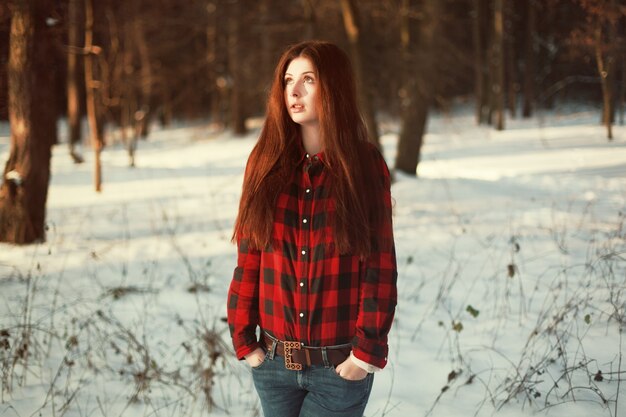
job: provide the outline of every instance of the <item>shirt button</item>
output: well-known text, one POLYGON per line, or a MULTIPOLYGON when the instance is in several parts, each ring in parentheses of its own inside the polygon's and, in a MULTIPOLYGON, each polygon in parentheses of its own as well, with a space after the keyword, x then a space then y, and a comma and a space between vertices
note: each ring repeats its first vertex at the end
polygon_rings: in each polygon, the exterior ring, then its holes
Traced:
POLYGON ((300 287, 302 287, 304 286, 304 282, 300 282, 299 286, 300 284, 300 287))
POLYGON ((306 250, 302 250, 301 253, 302 255, 306 255, 306 250))
POLYGON ((310 188, 307 188, 305 191, 306 193, 310 193, 311 189, 310 191, 310 188))
POLYGON ((310 156, 307 152, 305 155, 306 158, 310 158, 310 156))
POLYGON ((314 161, 318 161, 319 160, 318 156, 314 156, 313 159, 314 161))
POLYGON ((309 221, 305 218, 303 220, 304 225, 305 224, 309 221))
POLYGON ((304 313, 300 313, 299 315, 300 317, 304 317, 304 313))

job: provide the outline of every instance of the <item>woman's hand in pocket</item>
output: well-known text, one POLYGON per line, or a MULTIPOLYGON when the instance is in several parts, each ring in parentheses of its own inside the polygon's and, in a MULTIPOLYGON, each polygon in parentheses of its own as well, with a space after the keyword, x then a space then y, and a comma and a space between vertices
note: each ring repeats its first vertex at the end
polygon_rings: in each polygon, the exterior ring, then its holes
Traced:
POLYGON ((265 352, 260 348, 255 349, 255 350, 244 357, 247 363, 252 367, 256 367, 263 363, 265 356, 265 352))
POLYGON ((364 379, 368 374, 368 372, 357 365, 348 357, 345 361, 335 367, 335 372, 343 379, 355 381, 364 379))

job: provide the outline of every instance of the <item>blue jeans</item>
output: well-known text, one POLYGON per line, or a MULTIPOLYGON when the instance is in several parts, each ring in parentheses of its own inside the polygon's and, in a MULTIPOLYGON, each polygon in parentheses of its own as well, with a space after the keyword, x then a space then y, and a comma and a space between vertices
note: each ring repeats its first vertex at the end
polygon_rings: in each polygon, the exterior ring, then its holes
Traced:
POLYGON ((327 368, 322 365, 315 365, 305 368, 301 371, 286 370, 283 358, 277 355, 272 358, 268 351, 264 361, 259 366, 252 368, 252 374, 255 387, 259 396, 265 417, 362 417, 372 388, 374 375, 370 373, 364 379, 356 381, 345 380, 337 374, 333 366, 327 368))

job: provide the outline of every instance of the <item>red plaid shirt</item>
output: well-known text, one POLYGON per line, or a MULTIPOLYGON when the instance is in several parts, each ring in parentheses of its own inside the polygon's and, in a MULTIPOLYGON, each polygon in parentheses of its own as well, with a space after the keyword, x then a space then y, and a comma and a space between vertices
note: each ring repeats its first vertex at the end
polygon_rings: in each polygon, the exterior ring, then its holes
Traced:
MULTIPOLYGON (((237 357, 242 358, 259 347, 256 332, 257 326, 280 340, 298 341, 310 346, 327 346, 352 343, 354 356, 381 369, 385 366, 388 352, 387 338, 393 319, 397 298, 396 282, 397 274, 395 250, 392 244, 390 251, 376 251, 364 260, 354 255, 339 255, 334 248, 334 234, 327 220, 336 207, 328 194, 329 184, 332 180, 324 163, 324 154, 311 157, 306 154, 297 166, 295 173, 278 198, 276 207, 273 236, 281 238, 277 249, 254 250, 248 247, 246 239, 239 240, 237 266, 230 286, 228 298, 228 322, 237 357)), ((380 153, 376 150, 379 166, 371 168, 379 170, 385 184, 384 200, 387 210, 385 225, 375 233, 376 238, 393 240, 389 171, 380 153)))

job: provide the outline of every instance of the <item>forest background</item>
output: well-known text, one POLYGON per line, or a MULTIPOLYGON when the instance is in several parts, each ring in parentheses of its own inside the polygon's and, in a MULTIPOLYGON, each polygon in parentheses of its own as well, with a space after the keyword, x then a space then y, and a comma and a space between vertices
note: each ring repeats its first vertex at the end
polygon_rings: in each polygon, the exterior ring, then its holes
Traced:
POLYGON ((100 153, 106 143, 106 127, 120 127, 132 164, 138 138, 146 138, 153 119, 166 126, 173 120, 210 119, 215 125, 245 135, 247 117, 262 114, 273 64, 286 45, 305 39, 322 38, 336 42, 350 52, 358 79, 361 108, 373 140, 378 142, 380 120, 397 117, 402 124, 395 169, 415 175, 429 110, 447 108, 453 100, 474 100, 477 123, 490 123, 497 129, 505 129, 505 118, 530 117, 535 109, 553 106, 557 100, 590 100, 597 103, 610 140, 616 114, 623 118, 625 74, 625 6, 616 0, 471 0, 321 1, 305 0, 215 1, 13 0, 0 4, 0 118, 24 129, 12 129, 12 152, 5 167, 0 195, 0 241, 26 243, 44 239, 45 198, 49 179, 50 146, 59 142, 57 120, 67 117, 69 151, 78 164, 83 158, 75 146, 84 139, 80 125, 84 115, 89 121, 91 147, 95 153, 95 189, 102 187, 100 153))

